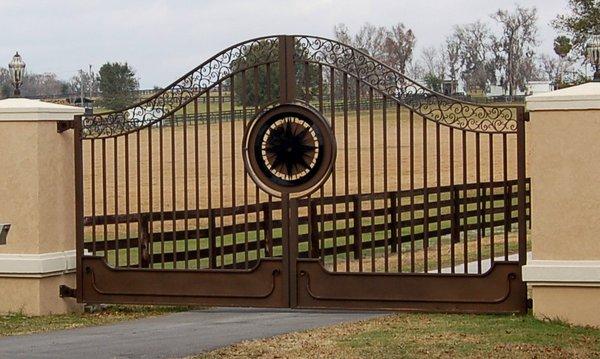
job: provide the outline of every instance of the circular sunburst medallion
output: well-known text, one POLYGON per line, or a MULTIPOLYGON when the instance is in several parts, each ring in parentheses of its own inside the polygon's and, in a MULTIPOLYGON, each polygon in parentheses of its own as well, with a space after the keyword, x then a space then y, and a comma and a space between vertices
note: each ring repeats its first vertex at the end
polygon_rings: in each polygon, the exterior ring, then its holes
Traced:
POLYGON ((306 194, 320 186, 331 172, 335 157, 335 139, 327 121, 315 110, 304 105, 296 104, 283 104, 270 109, 260 115, 250 124, 244 139, 244 155, 246 166, 251 176, 260 187, 269 193, 276 195, 283 193, 301 193, 306 194))

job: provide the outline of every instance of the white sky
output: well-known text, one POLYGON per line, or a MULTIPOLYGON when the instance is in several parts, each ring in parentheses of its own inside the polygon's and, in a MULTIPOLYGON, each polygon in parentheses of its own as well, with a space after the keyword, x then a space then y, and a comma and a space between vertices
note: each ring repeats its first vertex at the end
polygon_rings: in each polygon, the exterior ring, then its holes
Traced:
POLYGON ((386 26, 402 22, 415 31, 418 49, 428 46, 439 46, 451 31, 453 25, 466 23, 481 19, 491 24, 490 14, 499 8, 512 8, 516 5, 538 7, 540 52, 552 53, 552 39, 557 35, 549 23, 557 14, 566 12, 567 0, 522 0, 514 1, 492 0, 314 0, 198 0, 194 1, 140 0, 81 0, 77 1, 49 0, 0 0, 0 63, 8 63, 16 49, 21 53, 30 72, 55 72, 60 78, 68 79, 80 68, 87 69, 89 63, 96 69, 106 61, 127 61, 135 68, 142 89, 156 85, 165 86, 218 51, 233 44, 253 37, 271 34, 307 34, 331 37, 335 23, 345 22, 353 33, 365 22, 386 26))

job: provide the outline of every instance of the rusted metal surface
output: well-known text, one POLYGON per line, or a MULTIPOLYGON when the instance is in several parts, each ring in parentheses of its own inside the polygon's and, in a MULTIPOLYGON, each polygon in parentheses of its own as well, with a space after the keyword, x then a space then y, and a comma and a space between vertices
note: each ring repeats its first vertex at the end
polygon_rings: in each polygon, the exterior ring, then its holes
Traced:
POLYGON ((525 263, 530 186, 525 167, 525 116, 522 106, 492 106, 463 102, 432 92, 366 54, 332 40, 302 35, 258 38, 229 47, 145 101, 126 109, 75 119, 78 277, 76 294, 79 302, 232 305, 276 307, 386 309, 473 312, 525 312, 526 293, 519 268, 525 263), (493 257, 505 258, 485 269, 482 262, 493 257), (512 253, 519 253, 519 261, 507 261, 512 253))
POLYGON ((495 313, 525 311, 525 303, 521 300, 525 294, 521 285, 520 269, 518 263, 504 262, 496 262, 490 271, 483 275, 471 274, 461 274, 453 275, 426 273, 335 273, 326 271, 317 260, 307 259, 298 259, 298 299, 299 307, 312 308, 392 309, 397 310, 457 312, 491 312, 495 313))
POLYGON ((228 306, 286 307, 288 294, 284 290, 283 267, 281 259, 262 259, 255 269, 250 271, 242 270, 187 270, 167 271, 152 269, 142 270, 108 267, 102 257, 85 257, 82 262, 83 290, 86 302, 90 303, 175 304, 190 304, 228 306))

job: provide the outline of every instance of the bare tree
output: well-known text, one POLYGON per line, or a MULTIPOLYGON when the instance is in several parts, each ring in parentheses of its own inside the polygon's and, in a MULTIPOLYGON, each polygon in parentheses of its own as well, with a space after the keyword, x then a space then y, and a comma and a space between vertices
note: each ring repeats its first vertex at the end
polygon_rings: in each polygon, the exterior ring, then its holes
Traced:
POLYGON ((448 73, 449 78, 452 84, 451 94, 457 92, 457 84, 461 69, 460 56, 460 40, 454 35, 446 37, 445 52, 445 57, 447 61, 448 73))
POLYGON ((473 92, 477 90, 484 91, 489 83, 495 80, 495 76, 494 65, 491 59, 490 49, 491 47, 491 37, 489 27, 480 21, 476 22, 460 26, 455 26, 452 36, 456 38, 457 43, 460 44, 459 51, 460 66, 462 69, 461 78, 464 82, 467 91, 473 92))
POLYGON ((432 46, 423 49, 421 53, 421 58, 424 70, 423 79, 429 88, 435 91, 441 91, 446 72, 445 53, 443 50, 439 50, 432 46))
POLYGON ((511 12, 506 10, 499 10, 490 17, 495 20, 502 26, 502 34, 493 40, 493 46, 496 58, 496 65, 504 80, 501 84, 505 90, 508 90, 508 94, 512 97, 517 89, 524 90, 527 82, 532 79, 537 77, 537 70, 534 60, 535 48, 538 43, 537 38, 537 11, 536 7, 528 8, 517 6, 515 10, 511 12))
POLYGON ((11 96, 13 91, 11 83, 10 75, 8 69, 4 68, 0 68, 0 98, 3 98, 11 96))
POLYGON ((69 88, 70 92, 74 94, 78 94, 82 98, 86 96, 91 98, 95 94, 99 94, 99 79, 98 74, 94 72, 90 70, 90 71, 79 70, 76 75, 73 76, 69 82, 69 88))
POLYGON ((369 23, 365 23, 359 30, 354 37, 353 45, 358 48, 366 52, 374 58, 381 59, 384 53, 384 46, 387 30, 383 27, 375 26, 369 23))
POLYGON ((404 24, 398 23, 386 31, 386 36, 384 42, 384 60, 386 64, 404 74, 406 71, 407 64, 412 60, 413 52, 416 40, 415 36, 412 30, 406 28, 404 24))
POLYGON ((410 78, 417 80, 423 79, 426 73, 424 68, 420 61, 416 60, 418 59, 413 59, 412 61, 407 64, 406 73, 410 78))
POLYGON ((349 45, 353 45, 353 43, 351 35, 350 35, 348 27, 343 23, 339 23, 334 26, 334 35, 335 39, 345 44, 349 45))
POLYGON ((22 96, 39 97, 53 97, 66 94, 68 91, 68 87, 67 83, 58 79, 56 74, 52 73, 45 73, 41 74, 27 74, 24 76, 22 88, 22 96))
POLYGON ((416 39, 413 31, 401 23, 394 25, 389 28, 375 26, 366 22, 353 37, 347 26, 343 22, 334 26, 334 36, 336 40, 364 51, 373 57, 404 74, 407 69, 407 65, 412 59, 416 39))
POLYGON ((541 69, 546 76, 548 80, 552 82, 556 88, 563 87, 565 83, 569 83, 572 79, 571 78, 575 72, 573 68, 576 62, 573 58, 565 56, 566 57, 558 56, 553 56, 545 54, 542 54, 539 59, 541 69))

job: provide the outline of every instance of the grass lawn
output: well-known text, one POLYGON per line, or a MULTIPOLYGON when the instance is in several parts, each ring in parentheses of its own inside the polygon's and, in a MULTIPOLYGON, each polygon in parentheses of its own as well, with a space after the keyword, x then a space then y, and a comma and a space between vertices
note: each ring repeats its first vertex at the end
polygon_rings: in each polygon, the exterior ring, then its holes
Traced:
POLYGON ((356 323, 344 324, 305 332, 288 334, 266 339, 245 342, 198 356, 197 358, 247 357, 274 358, 428 358, 434 357, 459 358, 589 358, 600 356, 600 329, 574 327, 558 322, 543 322, 535 319, 531 316, 431 314, 395 314, 388 316, 356 323))
POLYGON ((0 336, 21 335, 57 330, 100 325, 108 324, 116 322, 166 314, 191 309, 187 307, 145 306, 132 306, 114 305, 94 313, 80 313, 53 315, 39 316, 32 317, 17 313, 4 315, 0 315, 0 336))

